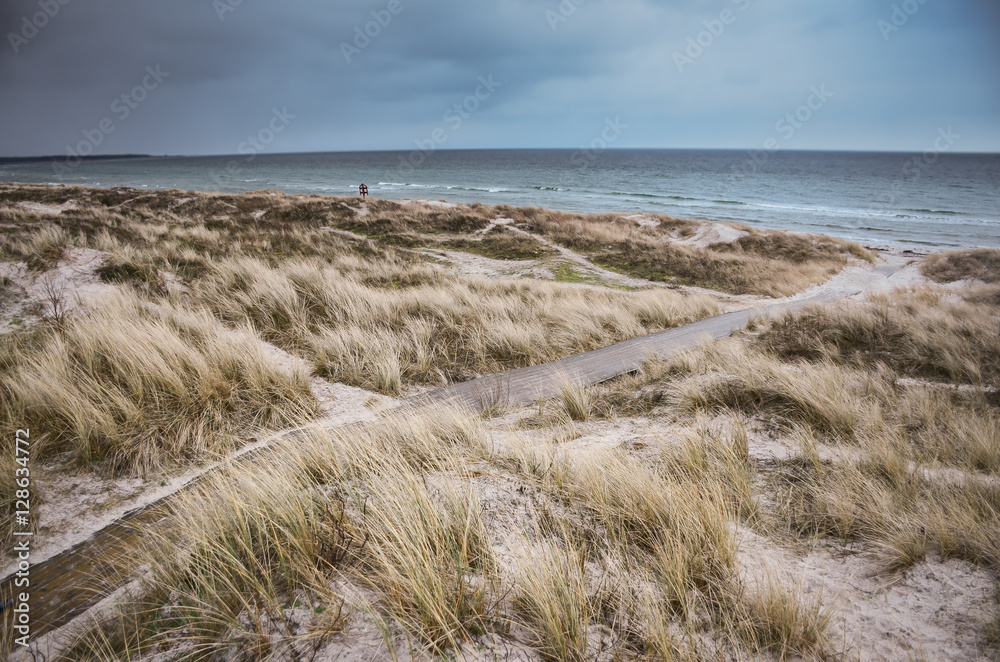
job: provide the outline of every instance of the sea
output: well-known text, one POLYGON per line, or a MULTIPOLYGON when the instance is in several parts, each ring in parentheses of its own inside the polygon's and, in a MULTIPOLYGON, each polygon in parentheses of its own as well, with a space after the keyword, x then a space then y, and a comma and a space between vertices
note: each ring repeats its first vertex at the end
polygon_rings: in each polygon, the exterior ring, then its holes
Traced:
POLYGON ((368 185, 371 196, 388 199, 424 199, 540 207, 575 212, 653 212, 679 217, 741 223, 756 227, 822 233, 876 245, 959 247, 1000 247, 1000 154, 836 152, 824 151, 667 150, 516 150, 384 151, 137 158, 77 161, 67 160, 0 163, 0 181, 96 186, 234 192, 270 189, 299 194, 357 195, 360 182, 368 185))

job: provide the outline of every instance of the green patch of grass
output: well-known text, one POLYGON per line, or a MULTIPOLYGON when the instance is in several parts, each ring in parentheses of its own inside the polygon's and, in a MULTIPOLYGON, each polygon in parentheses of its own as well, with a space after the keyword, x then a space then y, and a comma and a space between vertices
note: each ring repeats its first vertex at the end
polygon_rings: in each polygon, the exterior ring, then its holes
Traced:
POLYGON ((554 265, 549 265, 549 271, 553 274, 555 282, 566 283, 581 283, 594 285, 624 291, 639 291, 647 288, 626 285, 609 280, 577 270, 571 264, 564 262, 559 262, 554 265))
POLYGON ((681 278, 670 270, 652 260, 634 260, 629 254, 626 246, 610 248, 603 254, 592 256, 592 261, 600 267, 628 276, 656 282, 685 284, 690 285, 698 284, 702 286, 717 289, 723 289, 721 284, 714 279, 702 280, 681 278))
POLYGON ((555 278, 556 282, 567 283, 584 283, 593 282, 593 279, 584 274, 582 274, 569 264, 564 262, 559 263, 549 268, 555 278))

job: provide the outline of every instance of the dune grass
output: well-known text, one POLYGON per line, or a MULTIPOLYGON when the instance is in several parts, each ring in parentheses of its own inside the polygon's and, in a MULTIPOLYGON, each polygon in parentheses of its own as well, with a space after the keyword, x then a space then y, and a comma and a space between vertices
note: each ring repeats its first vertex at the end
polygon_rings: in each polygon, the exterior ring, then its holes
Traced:
MULTIPOLYGON (((310 360, 319 376, 395 395, 411 384, 437 385, 561 357, 713 314, 719 309, 712 297, 684 296, 665 291, 629 293, 575 289, 551 283, 493 282, 464 278, 411 253, 328 231, 359 216, 358 202, 265 193, 231 196, 164 191, 0 186, 0 212, 13 227, 0 236, 0 259, 22 261, 39 270, 50 269, 72 244, 106 252, 96 276, 124 292, 82 314, 60 315, 35 329, 4 337, 4 344, 21 352, 0 371, 4 399, 3 420, 44 429, 37 448, 42 458, 65 454, 79 462, 115 474, 149 475, 170 464, 204 461, 222 456, 260 429, 292 425, 318 411, 304 374, 285 375, 259 350, 258 335, 310 360), (57 216, 40 217, 16 203, 62 204, 71 198, 77 202, 57 216)), ((483 226, 489 211, 416 210, 428 232, 462 232, 483 226)), ((484 242, 504 251, 534 250, 532 240, 499 227, 485 234, 484 242)), ((399 213, 401 205, 372 201, 372 215, 399 213)))
MULTIPOLYGON (((754 333, 710 343, 695 351, 672 359, 651 361, 640 372, 588 390, 588 406, 605 418, 625 415, 689 417, 687 425, 702 430, 700 435, 686 435, 667 457, 668 474, 696 477, 705 465, 705 443, 713 450, 713 493, 727 496, 730 521, 736 517, 776 540, 830 538, 872 555, 881 573, 898 573, 933 559, 961 559, 996 574, 1000 533, 1000 492, 995 483, 1000 457, 1000 420, 996 408, 996 340, 1000 314, 972 290, 963 291, 963 299, 918 289, 871 301, 822 306, 756 325, 754 333), (745 449, 745 416, 755 425, 789 441, 795 450, 790 459, 754 460, 745 449), (731 443, 697 421, 705 414, 729 420, 736 430, 731 443)), ((822 634, 833 616, 819 603, 797 598, 792 587, 773 585, 774 578, 723 593, 731 602, 721 610, 728 624, 724 629, 753 650, 768 650, 779 656, 814 655, 827 645, 822 634)), ((628 484, 607 459, 600 466, 616 489, 628 484)), ((675 632, 659 643, 679 659, 684 649, 675 632)), ((661 620, 656 609, 645 608, 651 629, 661 620)), ((683 577, 674 563, 662 577, 683 577)), ((683 591, 674 591, 675 600, 684 608, 683 591)), ((665 584, 685 586, 679 578, 665 584)))
POLYGON ((371 584, 395 620, 419 635, 435 651, 458 647, 461 641, 489 630, 496 611, 495 564, 490 537, 487 533, 480 504, 474 492, 453 487, 439 491, 431 490, 423 479, 404 466, 383 471, 371 481, 366 492, 364 526, 369 549, 365 573, 373 578, 371 584), (473 577, 478 569, 483 575, 473 577))
POLYGON ((285 373, 263 353, 256 335, 246 330, 227 329, 207 312, 167 306, 150 306, 133 294, 122 293, 59 327, 40 332, 30 342, 30 350, 5 362, 0 382, 5 406, 0 412, 5 426, 29 427, 38 431, 32 447, 39 459, 65 453, 83 465, 99 465, 113 473, 147 475, 168 463, 202 461, 220 457, 258 430, 289 426, 317 412, 305 373, 285 373))
POLYGON ((334 435, 313 427, 297 439, 282 442, 261 461, 239 465, 217 475, 171 504, 172 527, 157 534, 161 543, 146 550, 149 570, 139 592, 80 636, 63 659, 104 660, 136 657, 167 646, 184 659, 210 659, 224 651, 240 652, 256 660, 299 652, 314 639, 327 639, 343 629, 352 614, 343 607, 348 600, 355 610, 367 607, 360 588, 370 588, 380 597, 376 608, 408 629, 434 651, 454 646, 487 627, 491 590, 488 581, 494 571, 492 553, 474 494, 456 489, 430 489, 425 482, 429 468, 436 474, 458 468, 462 457, 477 457, 484 432, 476 420, 446 413, 413 418, 399 418, 382 425, 334 435))
POLYGON ((930 550, 945 558, 960 558, 997 572, 1000 558, 1000 489, 978 481, 951 481, 922 473, 910 465, 899 449, 884 448, 865 455, 858 463, 786 463, 781 467, 777 477, 785 492, 776 521, 798 535, 830 535, 844 540, 868 543, 878 553, 884 571, 898 572, 924 560, 930 550))
POLYGON ((515 582, 520 608, 525 611, 537 646, 549 659, 570 660, 584 658, 586 624, 604 624, 621 637, 622 645, 636 653, 672 659, 699 659, 690 642, 707 616, 718 636, 740 642, 751 651, 776 651, 782 656, 812 653, 824 647, 830 613, 819 605, 806 602, 776 579, 753 591, 739 580, 733 521, 756 517, 756 503, 752 494, 752 467, 746 448, 746 431, 738 427, 730 438, 708 428, 662 456, 662 462, 652 467, 621 452, 595 450, 571 456, 548 448, 515 443, 507 450, 510 466, 571 507, 566 515, 546 515, 556 523, 534 526, 554 533, 538 542, 522 541, 515 582), (580 587, 589 560, 600 567, 602 580, 585 602, 580 587))
POLYGON ((710 611, 724 611, 735 588, 736 545, 729 523, 733 514, 711 476, 703 473, 699 481, 677 470, 677 464, 668 463, 664 470, 651 469, 625 456, 609 453, 599 453, 579 459, 568 483, 570 494, 592 514, 599 531, 626 557, 643 557, 646 566, 660 582, 662 601, 680 615, 689 616, 699 602, 704 602, 710 611), (694 603, 692 595, 701 596, 694 603))
POLYGON ((560 358, 639 335, 700 319, 717 311, 715 301, 705 296, 683 296, 664 291, 623 292, 572 288, 551 283, 526 281, 487 281, 457 277, 431 265, 415 267, 392 261, 373 263, 348 257, 333 264, 305 261, 273 268, 257 260, 220 261, 193 287, 192 297, 230 325, 250 324, 276 345, 308 356, 320 376, 389 394, 398 394, 405 383, 441 384, 560 358), (400 285, 384 287, 386 281, 400 285))
POLYGON ((862 247, 840 240, 747 229, 749 234, 734 242, 701 247, 678 244, 674 240, 694 233, 698 224, 660 215, 658 227, 638 227, 633 220, 613 215, 578 215, 530 208, 492 207, 479 204, 452 208, 428 207, 384 200, 285 195, 270 190, 236 195, 208 194, 170 190, 152 192, 118 188, 111 190, 0 184, 0 217, 17 229, 0 236, 0 259, 24 259, 35 254, 48 256, 40 264, 53 263, 62 247, 70 242, 116 253, 139 250, 131 259, 138 272, 151 267, 195 279, 219 258, 254 257, 276 264, 292 259, 346 255, 374 258, 403 253, 411 260, 423 259, 408 249, 441 248, 466 251, 500 259, 543 259, 555 253, 531 233, 587 255, 601 266, 637 277, 739 293, 786 295, 825 280, 850 258, 873 259, 862 247), (77 206, 40 222, 17 202, 59 204, 73 200, 77 206), (506 217, 520 233, 491 222, 506 217), (363 237, 355 240, 329 230, 343 230, 363 237))
POLYGON ((563 406, 571 419, 575 421, 587 421, 595 414, 591 388, 569 381, 564 381, 561 385, 561 398, 563 406))
POLYGON ((730 524, 740 508, 726 484, 744 461, 725 459, 734 440, 708 440, 698 453, 690 449, 652 468, 621 453, 575 456, 554 474, 543 470, 549 524, 536 518, 521 524, 501 514, 508 506, 481 501, 476 488, 484 471, 510 466, 506 452, 494 448, 480 419, 448 412, 424 412, 332 433, 314 427, 254 461, 218 474, 172 504, 170 522, 142 560, 149 566, 141 587, 82 633, 63 658, 77 661, 131 659, 158 653, 166 659, 210 659, 240 650, 245 659, 286 659, 331 645, 356 621, 374 622, 391 650, 403 642, 434 655, 450 655, 520 631, 543 659, 578 660, 594 656, 593 627, 609 628, 621 650, 693 656, 695 649, 683 641, 700 628, 698 614, 709 614, 712 630, 750 650, 813 650, 822 645, 823 623, 792 595, 766 596, 769 612, 760 615, 757 594, 745 591, 737 577, 735 536, 730 524))
POLYGON ((751 416, 764 416, 788 430, 805 425, 824 439, 865 448, 871 440, 888 439, 905 447, 909 460, 995 474, 999 447, 996 385, 1000 353, 997 308, 922 290, 895 293, 894 297, 820 306, 758 324, 755 331, 739 338, 710 343, 695 351, 667 360, 652 360, 638 372, 589 390, 590 410, 602 417, 645 414, 661 410, 689 412, 737 410, 751 416))
POLYGON ((887 444, 911 462, 993 473, 1000 469, 1000 420, 986 392, 976 390, 949 392, 918 383, 911 386, 899 386, 897 375, 886 368, 866 370, 823 361, 812 364, 785 363, 725 342, 690 360, 701 364, 699 372, 666 390, 665 398, 686 411, 735 409, 751 415, 765 413, 789 430, 802 424, 832 443, 845 443, 869 452, 887 444))
POLYGON ((875 297, 865 304, 844 304, 815 308, 800 315, 790 315, 769 326, 760 339, 763 348, 783 359, 798 358, 814 361, 825 359, 840 364, 863 366, 886 364, 905 376, 922 377, 950 382, 997 386, 1000 382, 1000 337, 995 310, 991 307, 946 297, 939 292, 923 289, 890 296, 875 297))
POLYGON ((733 616, 733 628, 752 650, 775 653, 780 659, 821 656, 826 640, 826 632, 832 617, 831 611, 823 606, 821 600, 805 600, 797 588, 789 589, 772 573, 768 573, 747 591, 746 596, 733 616))
POLYGON ((327 579, 333 565, 353 548, 353 539, 335 506, 308 490, 308 481, 296 480, 289 466, 273 465, 250 474, 237 472, 220 474, 203 487, 186 494, 172 507, 173 530, 158 534, 158 550, 145 554, 149 570, 141 588, 114 611, 88 629, 64 655, 67 660, 138 659, 168 646, 184 659, 208 660, 224 651, 245 652, 253 660, 275 655, 312 636, 328 636, 344 628, 343 599, 332 590, 327 579), (301 629, 287 605, 303 602, 309 615, 327 615, 310 621, 309 628, 301 629), (184 553, 163 553, 176 548, 184 553))
POLYGON ((704 247, 676 243, 674 232, 686 222, 664 216, 659 227, 640 227, 622 218, 604 215, 585 216, 554 213, 534 215, 519 226, 586 255, 603 267, 636 277, 685 285, 696 285, 738 294, 788 295, 823 281, 844 266, 850 257, 871 261, 872 257, 865 249, 849 242, 827 237, 806 237, 776 232, 766 232, 747 228, 748 234, 731 243, 719 243, 704 247))
POLYGON ((932 551, 945 558, 961 558, 995 571, 1000 530, 1000 489, 982 474, 996 475, 1000 465, 1000 422, 995 395, 996 310, 918 291, 897 294, 892 303, 886 300, 828 306, 785 317, 765 325, 750 341, 735 339, 715 342, 674 360, 649 366, 640 381, 635 377, 624 387, 609 386, 594 398, 626 411, 641 399, 675 411, 691 413, 740 411, 786 431, 799 444, 800 456, 779 463, 765 478, 777 493, 778 508, 769 515, 772 525, 798 536, 829 536, 869 545, 878 552, 886 571, 899 571, 921 561, 932 551), (935 381, 912 380, 913 374, 931 376, 935 381), (972 382, 959 390, 943 385, 972 382), (847 454, 831 452, 840 446, 847 454))
POLYGON ((1000 283, 1000 249, 976 249, 974 250, 950 251, 933 254, 924 259, 920 267, 924 275, 939 283, 949 283, 962 280, 980 280, 990 284, 1000 283))
POLYGON ((525 539, 518 548, 514 573, 516 609, 521 613, 533 636, 535 648, 544 659, 577 662, 587 659, 588 634, 593 608, 588 598, 582 555, 577 550, 562 547, 550 541, 534 545, 525 539))

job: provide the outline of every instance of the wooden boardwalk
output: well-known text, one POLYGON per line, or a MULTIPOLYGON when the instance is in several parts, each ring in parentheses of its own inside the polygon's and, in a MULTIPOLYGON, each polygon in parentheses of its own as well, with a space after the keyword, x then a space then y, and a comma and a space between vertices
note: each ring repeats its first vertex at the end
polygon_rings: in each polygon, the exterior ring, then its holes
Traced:
POLYGON ((470 381, 454 384, 405 401, 417 407, 446 403, 478 413, 498 398, 511 405, 529 403, 559 395, 562 385, 566 382, 583 385, 596 384, 636 370, 653 356, 665 357, 695 348, 704 340, 724 337, 744 327, 751 318, 775 316, 807 305, 830 302, 857 293, 852 290, 826 293, 802 300, 721 314, 686 325, 634 338, 596 350, 548 363, 520 368, 470 381))
MULTIPOLYGON (((583 385, 596 384, 636 370, 651 357, 676 354, 693 348, 706 339, 723 337, 743 328, 752 317, 773 316, 811 304, 829 302, 855 293, 850 291, 836 291, 793 302, 727 313, 675 328, 631 339, 603 348, 557 361, 518 369, 446 387, 404 400, 403 406, 391 411, 401 413, 432 407, 453 406, 479 413, 494 403, 525 404, 558 395, 565 381, 583 385)), ((134 571, 131 552, 146 545, 148 529, 165 525, 169 505, 178 492, 156 502, 129 512, 82 542, 31 567, 31 626, 33 640, 65 624, 132 579, 134 571)), ((0 602, 12 599, 14 575, 0 580, 0 602)), ((238 462, 253 461, 265 447, 239 457, 238 462)), ((299 430, 288 430, 280 436, 288 437, 298 434, 299 430)), ((202 481, 202 477, 182 489, 186 490, 202 481)), ((11 615, 5 608, 3 615, 5 622, 11 615)), ((10 632, 10 623, 4 622, 5 631, 10 632)))

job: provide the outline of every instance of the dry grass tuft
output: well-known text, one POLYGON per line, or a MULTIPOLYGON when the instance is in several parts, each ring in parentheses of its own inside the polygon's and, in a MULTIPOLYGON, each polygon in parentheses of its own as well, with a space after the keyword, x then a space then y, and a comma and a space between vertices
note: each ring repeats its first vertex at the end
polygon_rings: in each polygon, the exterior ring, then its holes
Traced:
POLYGON ((335 436, 315 427, 283 441, 252 463, 238 464, 179 497, 170 507, 170 527, 156 534, 158 544, 148 547, 149 570, 138 594, 124 601, 118 613, 97 624, 82 636, 65 658, 74 660, 113 659, 144 654, 167 647, 185 659, 207 659, 230 650, 260 660, 303 653, 303 646, 322 643, 342 629, 353 612, 372 609, 355 592, 334 588, 342 584, 370 587, 380 599, 373 606, 439 651, 459 644, 492 625, 494 559, 481 508, 474 494, 454 484, 461 479, 461 458, 482 444, 480 421, 446 412, 402 418, 335 436), (433 464, 443 478, 440 490, 427 486, 425 468, 433 464))
POLYGON ((570 382, 567 380, 561 384, 561 398, 562 404, 567 414, 572 420, 584 422, 590 419, 594 413, 594 404, 591 389, 587 386, 570 382))
POLYGON ((518 546, 514 569, 515 605, 533 635, 535 647, 544 659, 577 662, 587 659, 588 630, 593 616, 587 593, 582 554, 570 548, 563 548, 551 541, 544 541, 534 544, 524 539, 518 546))
POLYGON ((758 510, 753 491, 754 468, 749 455, 749 442, 745 422, 737 417, 729 433, 710 426, 701 426, 692 434, 687 435, 680 446, 671 448, 664 456, 664 466, 669 473, 693 484, 705 486, 720 495, 726 504, 733 519, 754 520, 758 510))
POLYGON ((20 237, 6 233, 0 234, 0 254, 23 260, 31 270, 40 272, 51 268, 63 257, 65 250, 71 239, 69 232, 60 226, 49 223, 39 225, 31 222, 29 218, 28 222, 32 224, 32 231, 20 237))
POLYGON ((761 335, 760 345, 781 358, 802 358, 812 361, 827 360, 864 367, 885 363, 907 376, 918 376, 958 383, 998 385, 1000 378, 1000 326, 995 311, 980 305, 945 298, 940 293, 927 289, 896 293, 891 297, 874 298, 869 302, 854 302, 814 308, 799 315, 790 315, 771 324, 761 335))
POLYGON ((782 660, 792 656, 805 656, 814 654, 823 649, 825 643, 825 632, 831 621, 831 613, 823 607, 820 599, 805 601, 800 590, 788 591, 774 575, 768 575, 744 596, 737 613, 734 628, 752 651, 772 651, 782 660))
POLYGON ((703 473, 698 479, 668 462, 663 471, 654 470, 620 453, 596 451, 576 460, 566 481, 568 494, 582 505, 593 518, 602 536, 627 556, 645 557, 651 573, 662 583, 665 603, 682 615, 693 610, 693 595, 701 595, 711 610, 721 608, 732 589, 735 576, 736 546, 730 523, 730 509, 716 476, 703 473))
POLYGON ((330 588, 329 573, 356 541, 335 501, 326 501, 284 465, 278 464, 252 473, 236 471, 216 475, 205 486, 183 495, 171 507, 172 530, 157 534, 157 550, 148 552, 149 569, 142 590, 115 613, 83 635, 66 656, 73 660, 132 659, 168 646, 190 659, 208 659, 222 652, 252 651, 252 660, 288 652, 293 645, 337 631, 344 626, 343 599, 330 588), (326 613, 323 630, 302 631, 288 604, 298 600, 305 601, 310 612, 326 613), (163 552, 172 549, 184 550, 175 554, 163 552))
POLYGON ((473 492, 451 487, 436 496, 421 478, 404 466, 388 467, 367 485, 363 500, 363 526, 367 541, 365 564, 373 586, 393 617, 410 631, 418 633, 433 650, 440 651, 456 647, 471 636, 487 631, 491 614, 495 613, 493 551, 478 499, 473 492), (484 577, 473 577, 474 570, 483 570, 484 577))
POLYGON ((153 295, 165 295, 167 291, 165 278, 156 266, 150 264, 141 258, 129 255, 127 250, 123 250, 118 253, 112 255, 97 271, 98 276, 105 282, 112 283, 129 284, 141 291, 153 295))
POLYGON ((979 280, 992 284, 1000 283, 1000 249, 975 249, 974 250, 952 251, 930 254, 921 265, 921 272, 926 276, 939 283, 949 283, 962 280, 979 280))
POLYGON ((0 412, 6 425, 26 426, 40 431, 33 447, 40 457, 65 452, 83 464, 99 463, 112 471, 146 475, 167 462, 201 460, 233 450, 238 436, 249 435, 259 430, 292 425, 317 411, 306 374, 285 374, 264 355, 257 337, 249 331, 227 330, 208 313, 166 306, 151 307, 133 295, 122 294, 82 315, 71 318, 60 329, 46 333, 35 349, 6 370, 0 383, 7 406, 0 412))
POLYGON ((923 560, 931 549, 945 558, 960 558, 996 570, 1000 561, 1000 547, 996 542, 1000 533, 1000 489, 977 482, 953 483, 930 479, 908 467, 905 457, 898 449, 884 449, 882 456, 870 455, 862 462, 824 465, 818 470, 795 463, 785 466, 779 475, 784 486, 784 496, 778 511, 780 522, 799 535, 830 535, 851 541, 861 541, 874 545, 886 571, 899 571, 923 560))
POLYGON ((850 438, 860 431, 866 414, 890 397, 892 385, 888 375, 850 370, 828 363, 820 363, 806 367, 782 362, 744 347, 738 340, 707 345, 698 353, 679 359, 676 370, 693 376, 677 384, 667 395, 668 400, 683 410, 692 411, 729 408, 753 414, 764 410, 791 421, 807 424, 819 431, 850 438))

